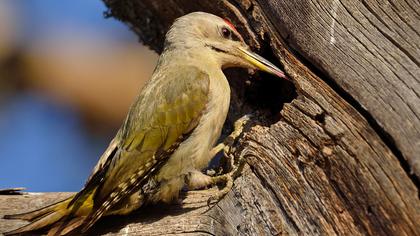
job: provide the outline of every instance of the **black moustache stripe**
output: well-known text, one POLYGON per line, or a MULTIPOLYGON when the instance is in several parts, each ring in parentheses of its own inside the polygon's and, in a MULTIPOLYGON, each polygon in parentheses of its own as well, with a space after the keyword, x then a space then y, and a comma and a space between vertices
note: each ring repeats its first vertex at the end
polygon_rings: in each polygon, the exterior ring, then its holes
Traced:
POLYGON ((205 44, 207 45, 204 46, 209 47, 213 50, 217 52, 225 53, 229 53, 228 52, 224 50, 219 48, 212 45, 205 44))

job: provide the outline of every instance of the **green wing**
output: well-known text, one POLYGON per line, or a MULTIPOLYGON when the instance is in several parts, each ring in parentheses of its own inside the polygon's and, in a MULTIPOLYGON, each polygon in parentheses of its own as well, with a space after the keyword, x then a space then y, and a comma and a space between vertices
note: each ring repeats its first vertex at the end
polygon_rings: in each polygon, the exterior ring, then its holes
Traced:
MULTIPOLYGON (((165 161, 185 138, 196 126, 207 104, 209 89, 209 75, 193 66, 183 66, 167 71, 163 76, 156 75, 144 88, 131 108, 125 122, 112 143, 115 148, 106 151, 111 155, 100 160, 100 165, 96 167, 88 182, 82 192, 90 193, 95 189, 93 211, 87 220, 88 226, 92 225, 104 212, 119 201, 125 195, 136 190, 149 175, 165 161)), ((79 193, 78 195, 89 195, 79 193)), ((87 197, 77 197, 83 199, 87 197)))

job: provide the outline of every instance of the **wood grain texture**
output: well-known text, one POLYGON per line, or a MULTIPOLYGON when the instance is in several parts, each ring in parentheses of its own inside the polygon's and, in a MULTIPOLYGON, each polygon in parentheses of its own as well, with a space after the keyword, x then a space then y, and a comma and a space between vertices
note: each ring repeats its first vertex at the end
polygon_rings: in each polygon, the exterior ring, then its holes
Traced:
POLYGON ((268 1, 260 1, 263 8, 267 10, 271 22, 276 25, 282 25, 282 35, 286 40, 286 44, 291 47, 311 64, 321 71, 326 77, 345 91, 360 108, 368 112, 385 133, 389 134, 390 142, 394 142, 403 155, 408 161, 413 172, 420 178, 420 23, 420 18, 415 9, 420 9, 420 1, 372 1, 368 0, 358 1, 341 0, 327 1, 312 0, 298 1, 287 1, 272 0, 268 1))
MULTIPOLYGON (((244 172, 236 181, 231 192, 209 211, 205 203, 212 190, 201 192, 190 192, 180 205, 149 206, 129 217, 105 218, 93 230, 93 234, 126 235, 167 235, 171 234, 216 235, 420 235, 420 204, 416 179, 410 175, 399 155, 407 159, 412 168, 418 176, 419 130, 419 19, 420 13, 417 1, 332 1, 326 2, 313 0, 291 1, 259 0, 217 1, 202 1, 172 0, 161 2, 150 0, 103 0, 110 9, 109 14, 128 24, 139 36, 141 40, 157 51, 161 51, 164 34, 175 18, 192 11, 201 10, 229 18, 253 48, 282 67, 293 80, 293 84, 272 82, 272 78, 260 73, 261 80, 251 79, 248 88, 240 78, 247 75, 238 71, 238 78, 229 78, 235 94, 227 127, 237 114, 257 110, 261 115, 254 118, 252 127, 236 146, 236 156, 243 156, 247 162, 244 172), (278 100, 282 100, 274 117, 267 117, 265 109, 278 100), (274 96, 257 96, 268 93, 274 96)), ((0 213, 16 213, 29 204, 42 204, 44 196, 51 200, 56 194, 41 196, 0 196, 0 213)), ((0 220, 0 230, 17 226, 14 222, 0 220)))

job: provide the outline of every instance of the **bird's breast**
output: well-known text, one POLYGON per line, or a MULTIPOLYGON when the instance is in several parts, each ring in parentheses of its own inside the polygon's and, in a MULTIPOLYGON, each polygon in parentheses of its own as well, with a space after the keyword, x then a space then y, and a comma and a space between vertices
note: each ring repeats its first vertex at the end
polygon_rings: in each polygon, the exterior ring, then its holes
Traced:
POLYGON ((208 102, 197 126, 188 138, 184 141, 181 144, 169 159, 159 172, 159 176, 158 179, 165 179, 167 180, 187 173, 192 170, 200 170, 206 167, 211 159, 210 152, 219 137, 229 109, 230 97, 230 88, 228 82, 220 69, 220 73, 210 77, 210 82, 208 102))

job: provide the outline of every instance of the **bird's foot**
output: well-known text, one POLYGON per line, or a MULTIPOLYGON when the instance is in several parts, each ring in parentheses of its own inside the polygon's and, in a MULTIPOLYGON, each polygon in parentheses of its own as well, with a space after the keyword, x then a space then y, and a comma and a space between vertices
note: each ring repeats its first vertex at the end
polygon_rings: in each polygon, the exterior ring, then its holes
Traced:
POLYGON ((245 163, 244 159, 240 156, 236 161, 233 154, 235 151, 234 144, 243 132, 244 127, 250 119, 252 115, 246 115, 238 119, 234 124, 234 130, 224 141, 213 148, 210 155, 213 156, 222 151, 224 155, 224 170, 221 174, 215 171, 210 171, 206 174, 199 171, 192 171, 185 175, 185 182, 189 190, 200 189, 205 188, 210 186, 221 185, 224 187, 218 190, 215 195, 210 197, 207 202, 207 205, 215 204, 219 201, 232 189, 234 181, 241 173, 245 163))
POLYGON ((215 185, 222 184, 225 186, 221 189, 219 189, 216 194, 212 196, 207 200, 207 204, 210 208, 212 204, 216 204, 218 202, 232 189, 234 180, 240 175, 243 169, 245 162, 244 158, 240 158, 238 164, 234 164, 233 157, 231 154, 229 158, 228 158, 230 165, 231 170, 228 172, 224 174, 212 177, 212 184, 215 185))
POLYGON ((219 152, 223 150, 224 155, 228 172, 220 175, 211 177, 212 179, 212 185, 224 184, 224 187, 218 191, 215 195, 209 198, 207 202, 208 205, 212 204, 212 202, 216 203, 219 201, 232 189, 234 180, 241 174, 245 162, 242 157, 238 157, 238 160, 235 160, 233 153, 236 151, 233 145, 237 140, 242 133, 245 126, 251 118, 251 115, 244 115, 234 123, 234 130, 224 141, 224 142, 216 146, 213 152, 215 153, 219 152))
POLYGON ((228 136, 226 137, 222 143, 220 143, 211 150, 210 156, 214 157, 217 154, 222 151, 225 157, 228 157, 230 153, 234 153, 235 149, 233 146, 242 133, 245 126, 248 122, 252 116, 251 114, 247 114, 236 120, 234 124, 234 129, 232 133, 228 136))

